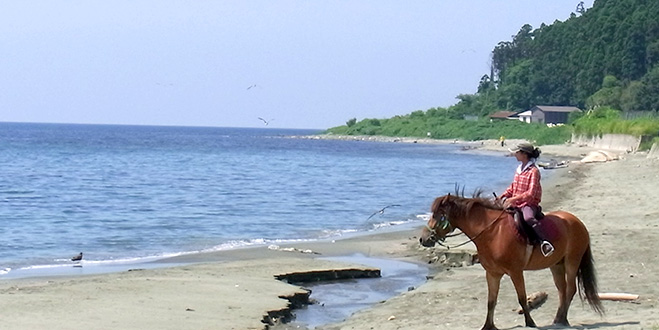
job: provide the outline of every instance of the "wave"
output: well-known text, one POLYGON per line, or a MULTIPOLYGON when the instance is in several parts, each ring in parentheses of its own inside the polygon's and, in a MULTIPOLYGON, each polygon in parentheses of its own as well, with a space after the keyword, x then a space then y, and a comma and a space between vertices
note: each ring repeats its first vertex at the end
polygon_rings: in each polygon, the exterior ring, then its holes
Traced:
MULTIPOLYGON (((352 229, 324 230, 315 238, 277 239, 260 238, 228 241, 211 247, 198 250, 171 252, 153 255, 105 259, 84 259, 79 262, 73 262, 67 258, 52 259, 52 263, 0 269, 0 278, 18 278, 40 276, 48 276, 105 273, 128 270, 138 264, 140 268, 164 267, 157 262, 167 259, 185 255, 214 252, 262 246, 277 246, 283 244, 288 244, 349 237, 369 234, 380 230, 407 229, 407 225, 416 225, 421 220, 429 219, 429 214, 420 214, 412 218, 404 220, 388 221, 371 224, 369 228, 364 230, 352 229), (85 271, 73 271, 72 268, 80 268, 85 267, 85 271)), ((166 263, 166 265, 178 265, 175 263, 166 263)))

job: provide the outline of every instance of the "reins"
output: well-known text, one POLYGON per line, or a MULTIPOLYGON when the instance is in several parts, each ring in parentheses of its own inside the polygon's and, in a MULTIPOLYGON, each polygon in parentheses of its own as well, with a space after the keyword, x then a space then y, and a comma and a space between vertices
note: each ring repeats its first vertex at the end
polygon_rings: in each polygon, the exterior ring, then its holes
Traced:
MULTIPOLYGON (((467 244, 474 241, 476 239, 497 222, 501 219, 502 219, 502 216, 506 210, 505 209, 501 211, 501 212, 494 220, 476 235, 468 240, 459 244, 452 246, 446 245, 441 242, 437 239, 436 243, 442 246, 447 248, 449 250, 452 248, 456 248, 467 244)), ((460 229, 462 231, 459 233, 450 235, 446 235, 445 238, 458 236, 463 234, 467 235, 460 229)))

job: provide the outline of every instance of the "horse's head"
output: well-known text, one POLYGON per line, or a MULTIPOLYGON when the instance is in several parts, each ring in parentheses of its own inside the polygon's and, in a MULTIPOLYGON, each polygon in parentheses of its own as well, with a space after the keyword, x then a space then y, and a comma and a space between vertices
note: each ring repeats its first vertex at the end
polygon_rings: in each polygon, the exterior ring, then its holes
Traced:
POLYGON ((450 207, 454 204, 453 201, 454 196, 448 195, 436 198, 431 207, 432 214, 426 226, 422 230, 420 241, 421 245, 428 247, 433 247, 438 241, 441 244, 449 233, 455 229, 449 221, 449 215, 450 207))

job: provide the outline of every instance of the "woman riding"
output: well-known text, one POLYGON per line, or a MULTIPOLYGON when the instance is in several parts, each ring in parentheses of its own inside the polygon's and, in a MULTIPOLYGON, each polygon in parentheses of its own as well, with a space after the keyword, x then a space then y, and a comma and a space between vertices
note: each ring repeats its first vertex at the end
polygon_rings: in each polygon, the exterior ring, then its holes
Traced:
POLYGON ((546 239, 538 226, 539 222, 536 218, 536 213, 540 210, 539 205, 541 201, 542 189, 540 182, 541 176, 539 170, 535 164, 541 152, 539 149, 528 143, 522 143, 515 148, 510 150, 521 164, 518 166, 512 183, 499 198, 504 200, 503 204, 504 208, 519 208, 523 215, 524 220, 533 228, 540 242, 540 249, 545 258, 554 252, 554 246, 546 239))

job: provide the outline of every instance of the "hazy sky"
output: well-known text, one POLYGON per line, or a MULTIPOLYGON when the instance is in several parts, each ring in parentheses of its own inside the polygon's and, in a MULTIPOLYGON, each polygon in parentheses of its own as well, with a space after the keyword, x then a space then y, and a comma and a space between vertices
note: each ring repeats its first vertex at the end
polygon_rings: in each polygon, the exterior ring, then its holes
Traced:
MULTIPOLYGON (((536 28, 542 24, 567 19, 580 1, 556 0, 315 1, 200 1, 136 0, 117 1, 75 0, 16 1, 0 0, 0 122, 33 122, 250 127, 264 127, 258 117, 274 119, 268 127, 291 128, 326 128, 344 124, 349 118, 387 118, 433 107, 445 107, 456 103, 456 95, 475 92, 480 78, 489 72, 489 54, 499 41, 509 40, 526 23, 536 28)), ((585 8, 593 6, 591 1, 585 1, 585 8)))

